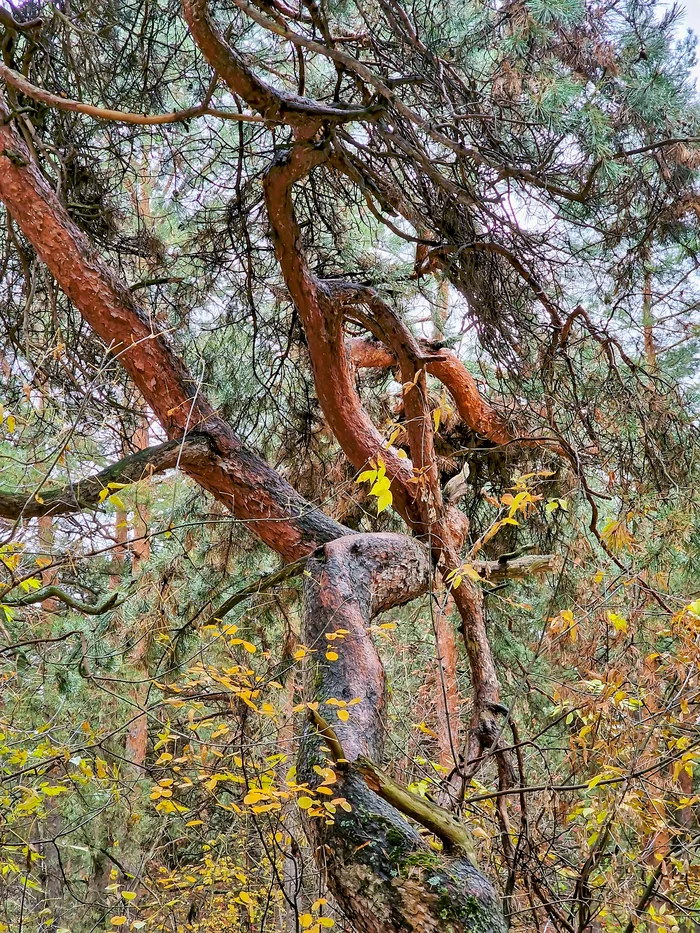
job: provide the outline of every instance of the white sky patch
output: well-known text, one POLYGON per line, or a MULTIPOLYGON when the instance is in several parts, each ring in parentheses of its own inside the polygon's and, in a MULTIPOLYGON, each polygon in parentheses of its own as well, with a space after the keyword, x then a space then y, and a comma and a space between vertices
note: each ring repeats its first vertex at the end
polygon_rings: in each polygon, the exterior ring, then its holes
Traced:
MULTIPOLYGON (((686 0, 681 4, 684 9, 684 15, 679 24, 681 35, 684 35, 688 29, 692 30, 696 36, 700 38, 700 0, 686 0)), ((696 80, 696 84, 700 84, 700 61, 695 67, 693 71, 696 80)), ((700 49, 698 52, 700 58, 700 49)))

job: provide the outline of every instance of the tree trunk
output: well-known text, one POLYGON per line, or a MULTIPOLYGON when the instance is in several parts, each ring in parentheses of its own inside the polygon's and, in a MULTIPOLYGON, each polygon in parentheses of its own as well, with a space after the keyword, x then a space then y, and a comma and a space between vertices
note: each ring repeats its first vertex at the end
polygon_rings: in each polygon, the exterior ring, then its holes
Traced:
MULTIPOLYGON (((282 557, 290 561, 322 548, 322 557, 311 557, 307 590, 304 643, 313 647, 338 627, 349 630, 345 638, 331 643, 339 647, 337 662, 323 656, 307 673, 307 694, 318 699, 358 700, 338 729, 352 766, 339 770, 338 795, 346 798, 352 810, 338 809, 334 823, 312 818, 307 829, 332 891, 360 933, 419 931, 502 933, 505 925, 494 889, 467 856, 466 829, 447 812, 397 786, 377 770, 384 744, 385 678, 381 663, 365 629, 375 614, 413 599, 427 588, 428 552, 418 541, 396 535, 354 535, 307 502, 267 464, 245 446, 204 397, 163 334, 157 332, 131 292, 118 282, 66 213, 10 122, 0 124, 0 197, 68 297, 125 368, 171 439, 181 439, 194 429, 204 449, 180 465, 282 557), (433 851, 390 799, 443 839, 443 852, 433 851)), ((461 563, 455 552, 467 528, 463 516, 451 509, 443 516, 432 447, 431 421, 419 357, 399 345, 392 347, 418 392, 410 392, 413 466, 433 481, 416 490, 410 465, 388 450, 356 397, 340 319, 332 314, 333 294, 310 276, 299 254, 290 195, 296 169, 305 174, 313 163, 313 149, 297 150, 295 156, 285 157, 268 173, 266 188, 280 264, 307 330, 318 395, 328 422, 348 457, 358 467, 381 452, 393 481, 394 503, 412 526, 432 535, 434 561, 445 559, 443 574, 461 563)), ((487 713, 481 704, 498 700, 498 685, 477 595, 465 580, 454 597, 464 623, 480 728, 487 713)), ((318 732, 309 728, 302 742, 298 768, 312 787, 321 781, 312 764, 326 761, 318 732)), ((374 308, 389 339, 399 322, 379 306, 374 308)), ((306 125, 308 102, 284 101, 306 125)), ((210 25, 199 13, 192 22, 206 32, 210 25)), ((272 94, 272 88, 256 85, 254 94, 272 94)), ((452 378, 457 360, 445 363, 452 378)), ((8 116, 0 97, 0 117, 8 116)), ((233 57, 233 71, 243 66, 233 57)))
POLYGON ((267 544, 290 561, 305 555, 319 544, 349 532, 303 499, 281 476, 252 451, 245 447, 229 425, 216 413, 162 333, 153 330, 152 322, 129 290, 118 281, 71 219, 39 170, 22 138, 10 123, 1 121, 9 114, 0 95, 0 199, 84 319, 103 340, 133 380, 169 437, 180 439, 188 433, 207 435, 211 454, 187 465, 187 473, 244 521, 267 544))
MULTIPOLYGON (((403 814, 384 797, 389 796, 374 778, 382 758, 385 737, 386 685, 382 664, 366 629, 377 614, 408 601, 423 591, 429 566, 424 549, 413 539, 392 534, 365 534, 332 542, 323 548, 322 556, 309 561, 303 642, 316 648, 315 660, 308 664, 305 675, 306 700, 316 702, 324 715, 337 707, 334 701, 359 703, 347 707, 349 720, 334 722, 333 728, 349 766, 335 760, 316 724, 310 724, 302 740, 298 763, 299 780, 315 788, 323 781, 316 769, 332 768, 338 777, 332 788, 335 797, 344 797, 352 809, 348 812, 339 806, 331 824, 322 817, 306 816, 306 827, 320 865, 325 868, 328 886, 357 929, 367 933, 458 931, 502 933, 505 929, 500 906, 491 884, 477 869, 462 847, 444 837, 442 853, 430 847, 403 814), (341 629, 349 633, 328 643, 325 636, 341 629), (327 659, 326 646, 331 644, 339 659, 327 659)), ((452 818, 435 805, 429 804, 436 822, 452 818)), ((404 790, 405 798, 422 801, 404 790)))

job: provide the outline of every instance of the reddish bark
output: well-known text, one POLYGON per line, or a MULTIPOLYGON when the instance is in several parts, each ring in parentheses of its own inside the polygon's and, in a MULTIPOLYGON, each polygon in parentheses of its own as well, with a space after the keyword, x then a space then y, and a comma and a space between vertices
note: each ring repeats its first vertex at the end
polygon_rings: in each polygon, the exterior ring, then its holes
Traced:
POLYGON ((261 79, 249 68, 237 51, 229 46, 213 24, 206 0, 183 0, 182 7, 184 16, 195 42, 211 66, 223 79, 232 91, 246 101, 250 107, 272 122, 278 122, 305 129, 310 136, 320 127, 322 121, 342 122, 355 119, 368 113, 353 108, 331 107, 310 99, 279 90, 261 79))
MULTIPOLYGON (((308 553, 315 547, 348 531, 315 509, 260 458, 244 447, 229 425, 218 416, 162 333, 157 333, 130 291, 118 282, 68 215, 33 162, 30 153, 11 123, 0 123, 0 177, 0 199, 80 313, 120 361, 171 439, 182 437, 188 430, 207 434, 211 441, 211 455, 187 466, 196 481, 226 505, 268 545, 290 560, 308 553)), ((7 109, 0 100, 0 118, 7 116, 7 109)))
MULTIPOLYGON (((481 396, 475 381, 464 365, 452 351, 443 348, 438 352, 442 359, 433 359, 425 364, 428 372, 439 380, 449 390, 461 419, 474 432, 496 444, 506 444, 512 440, 513 436, 500 416, 481 396)), ((351 360, 357 368, 387 368, 398 365, 398 361, 394 353, 386 347, 373 341, 362 338, 355 338, 347 342, 351 360)))
POLYGON ((460 745, 460 712, 462 701, 460 694, 457 677, 458 654, 456 641, 449 617, 452 600, 450 597, 444 607, 436 606, 434 616, 438 671, 433 688, 433 697, 437 697, 436 708, 436 732, 438 736, 439 763, 444 767, 451 770, 458 762, 458 756, 460 745))
MULTIPOLYGON (((130 654, 130 660, 137 674, 137 682, 130 691, 135 707, 143 710, 148 696, 150 677, 147 661, 149 637, 144 631, 130 654)), ((125 741, 125 757, 138 769, 145 763, 148 743, 148 714, 144 711, 130 722, 125 741)), ((136 513, 133 523, 133 539, 131 543, 133 574, 139 574, 142 565, 150 558, 150 541, 148 537, 148 509, 146 505, 139 506, 138 499, 136 505, 136 513)), ((139 410, 139 421, 134 437, 134 446, 140 450, 148 449, 149 431, 147 415, 142 403, 136 406, 139 410)))
MULTIPOLYGON (((397 536, 344 536, 348 530, 311 509, 274 471, 242 445, 229 426, 213 410, 163 336, 155 332, 131 293, 115 281, 57 200, 9 122, 0 129, 0 197, 85 320, 111 347, 172 439, 194 430, 208 436, 212 453, 187 465, 188 473, 245 521, 263 540, 290 560, 327 541, 324 565, 312 559, 313 577, 319 585, 307 590, 306 644, 314 644, 330 625, 347 628, 347 661, 320 663, 320 676, 313 679, 318 698, 361 698, 342 737, 351 759, 366 752, 379 759, 383 743, 384 671, 365 629, 375 614, 412 598, 424 589, 428 566, 425 551, 417 541, 397 536)), ((381 307, 372 308, 406 375, 413 380, 411 448, 419 473, 385 444, 360 403, 345 350, 342 316, 331 289, 311 275, 300 246, 300 233, 292 207, 292 185, 328 157, 322 148, 298 141, 291 151, 280 155, 267 174, 265 193, 277 256, 288 288, 305 327, 319 400, 328 424, 351 462, 358 468, 381 453, 393 483, 394 502, 412 526, 431 538, 432 556, 444 574, 457 567, 466 524, 458 512, 443 509, 435 465, 422 365, 404 328, 381 307)), ((343 778, 344 791, 355 807, 336 821, 337 830, 314 826, 334 842, 328 880, 346 910, 364 930, 443 929, 444 896, 455 910, 456 929, 502 930, 502 921, 491 887, 467 859, 445 857, 440 868, 402 875, 400 870, 423 845, 417 833, 396 810, 371 791, 358 772, 343 778), (439 874, 440 897, 430 888, 439 874)), ((203 0, 184 0, 184 10, 195 41, 232 89, 266 117, 294 125, 298 140, 311 138, 324 118, 344 119, 350 116, 279 92, 259 80, 215 32, 203 0)), ((456 592, 474 681, 476 725, 472 731, 483 748, 488 705, 497 701, 498 687, 478 591, 465 581, 456 592)), ((308 763, 315 744, 310 737, 301 760, 308 763)), ((449 365, 445 374, 464 392, 449 365)))
POLYGON ((307 144, 299 144, 289 151, 281 154, 269 170, 265 182, 265 196, 277 257, 287 286, 303 323, 308 344, 317 395, 326 420, 348 459, 357 470, 381 454, 388 476, 392 477, 392 490, 398 510, 412 525, 415 518, 413 504, 415 489, 411 464, 399 458, 396 450, 386 449, 384 440, 364 410, 356 390, 352 371, 345 348, 342 313, 330 290, 310 273, 301 248, 301 237, 292 202, 292 185, 325 159, 324 151, 307 144))
POLYGON ((415 718, 424 721, 434 733, 438 763, 450 773, 459 763, 461 723, 460 716, 462 701, 459 690, 457 676, 458 651, 454 632, 449 621, 451 596, 443 609, 443 596, 440 605, 435 605, 433 612, 433 623, 436 651, 435 661, 428 666, 425 680, 419 692, 415 718))
MULTIPOLYGON (((51 554, 54 544, 55 536, 54 532, 53 521, 50 516, 41 516, 38 520, 38 537, 41 548, 46 554, 51 554)), ((42 586, 47 587, 57 584, 57 574, 55 568, 51 569, 43 570, 41 574, 42 586)), ((54 599, 48 599, 42 602, 42 607, 45 611, 50 612, 55 611, 59 605, 58 601, 54 599)))
POLYGON ((435 454, 432 415, 427 393, 426 364, 434 354, 424 351, 409 329, 396 313, 371 288, 354 286, 348 289, 351 296, 362 302, 366 309, 352 308, 347 314, 358 319, 391 348, 398 360, 402 385, 406 429, 412 461, 413 477, 417 510, 424 534, 442 512, 442 498, 437 461, 435 454))
MULTIPOLYGON (((146 562, 150 557, 150 541, 148 535, 149 510, 147 504, 139 503, 137 498, 136 505, 136 512, 134 520, 132 550, 134 557, 134 571, 136 572, 142 563, 146 562)), ((139 450, 146 450, 149 445, 149 430, 148 417, 143 405, 140 404, 139 423, 134 438, 134 446, 139 450)))
MULTIPOLYGON (((292 186, 327 158, 322 149, 305 142, 278 156, 265 180, 265 196, 276 252, 285 281, 303 323, 307 339, 318 398, 327 421, 348 459, 359 469, 380 452, 386 462, 398 510, 415 530, 429 540, 432 556, 449 586, 449 575, 461 566, 460 553, 467 530, 466 518, 457 509, 443 507, 433 451, 433 435, 425 392, 424 372, 417 376, 417 365, 428 361, 406 326, 371 291, 348 283, 329 286, 313 277, 304 256, 292 200, 292 186), (418 470, 391 451, 383 451, 382 439, 363 408, 352 378, 343 336, 343 310, 351 303, 354 315, 388 342, 399 363, 403 379, 416 383, 405 395, 405 403, 411 402, 406 416, 418 427, 409 436, 411 454, 422 467, 418 470), (357 302, 364 302, 369 307, 369 315, 356 309, 357 302)), ((499 685, 485 623, 481 592, 466 578, 454 593, 471 668, 474 705, 468 746, 469 758, 478 760, 481 753, 498 741, 499 729, 495 713, 499 703, 499 685)), ((462 393, 465 411, 472 411, 474 397, 481 409, 481 398, 461 363, 444 359, 443 375, 462 393)), ((504 755, 498 757, 502 785, 509 781, 510 767, 504 755)))

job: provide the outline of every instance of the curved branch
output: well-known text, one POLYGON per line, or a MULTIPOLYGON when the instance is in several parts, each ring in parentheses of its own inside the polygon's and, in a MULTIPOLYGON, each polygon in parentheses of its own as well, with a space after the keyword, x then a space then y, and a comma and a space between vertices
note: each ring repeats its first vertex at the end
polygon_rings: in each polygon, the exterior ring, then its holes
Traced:
POLYGON ((359 758, 354 766, 361 773, 372 790, 402 813, 421 824, 442 841, 446 850, 452 853, 457 852, 467 858, 472 858, 474 849, 471 840, 471 836, 466 827, 448 811, 426 798, 412 792, 388 775, 367 758, 359 758))
MULTIPOLYGON (((246 523, 266 544, 289 560, 299 558, 325 542, 350 532, 302 498, 277 472, 245 446, 209 403, 163 333, 154 331, 152 321, 138 303, 133 293, 114 277, 65 210, 32 159, 28 149, 12 125, 0 123, 0 198, 17 224, 89 326, 101 337, 127 372, 171 439, 179 439, 192 432, 208 434, 212 456, 186 464, 187 473, 246 523)), ((0 97, 0 119, 7 116, 7 109, 0 97)))
MULTIPOLYGON (((496 444, 506 444, 513 439, 511 433, 495 410, 481 397, 476 382, 461 361, 453 351, 442 348, 439 352, 431 354, 435 357, 425 363, 427 371, 438 379, 450 392, 461 419, 471 430, 496 444)), ((396 357, 392 351, 381 344, 362 338, 354 338, 347 342, 351 360, 359 368, 386 368, 398 365, 396 357)))
POLYGON ((3 599, 4 604, 13 607, 20 607, 43 602, 50 599, 58 599, 67 606, 83 614, 94 616, 100 615, 116 607, 119 602, 119 593, 114 593, 101 604, 91 605, 76 599, 57 586, 52 585, 26 595, 14 600, 3 599))
POLYGON ((10 11, 0 6, 0 25, 11 32, 15 33, 20 32, 24 33, 33 31, 39 28, 43 25, 43 20, 39 17, 26 21, 22 22, 15 19, 10 11))
POLYGON ((87 104, 53 94, 30 83, 24 76, 0 62, 0 76, 24 95, 56 109, 84 114, 99 119, 137 125, 160 125, 181 122, 202 116, 210 116, 242 122, 265 122, 263 118, 257 115, 223 111, 212 108, 204 104, 189 108, 164 114, 150 115, 119 111, 87 104))
POLYGON ((452 350, 442 350, 443 359, 427 364, 428 372, 434 376, 445 386, 452 396, 461 419, 471 430, 495 444, 500 445, 509 443, 514 437, 501 417, 481 396, 476 382, 457 355, 452 350))
POLYGON ((101 502, 100 495, 102 491, 109 488, 109 483, 131 484, 156 473, 161 473, 179 464, 184 468, 189 464, 212 457, 212 449, 205 437, 192 435, 182 440, 175 440, 137 452, 107 467, 101 471, 83 480, 64 486, 47 489, 42 488, 26 493, 8 492, 0 489, 0 517, 12 520, 50 515, 57 516, 98 507, 101 502))
MULTIPOLYGON (((375 325, 395 349, 403 370, 413 371, 420 352, 412 335, 383 304, 351 284, 323 283, 312 275, 305 258, 291 196, 293 184, 327 159, 324 150, 304 142, 279 155, 269 170, 263 186, 277 256, 288 289, 304 325, 319 402, 329 426, 351 463, 358 469, 381 451, 398 510, 416 531, 430 540, 431 557, 446 579, 460 566, 459 552, 467 530, 467 518, 456 509, 444 509, 436 476, 426 473, 424 490, 421 478, 391 450, 382 450, 383 441, 363 408, 355 387, 343 337, 343 296, 370 300, 375 321, 367 321, 367 326, 375 325)), ((469 751, 472 758, 494 743, 498 731, 490 709, 499 705, 499 684, 486 626, 481 592, 466 579, 455 593, 455 603, 459 611, 472 674, 474 705, 469 751)), ((427 425, 420 403, 413 413, 430 437, 428 446, 421 450, 421 456, 430 455, 433 433, 429 417, 427 425)), ((501 756, 498 762, 507 781, 505 758, 501 756)))
POLYGON ((267 120, 307 129, 315 130, 323 120, 338 123, 369 117, 370 112, 364 109, 344 108, 340 105, 331 107, 314 100, 277 89, 258 77, 235 50, 228 45, 212 21, 207 0, 182 0, 183 14, 195 42, 210 65, 223 79, 230 89, 267 120))
POLYGON ((413 527, 418 517, 414 507, 417 492, 411 463, 400 458, 393 448, 386 449, 385 442, 364 409, 358 396, 344 340, 342 311, 337 300, 338 286, 321 282, 311 272, 303 254, 300 231, 295 215, 292 200, 292 185, 326 160, 326 150, 307 144, 297 144, 293 149, 280 153, 268 171, 264 184, 265 199, 273 235, 275 250, 286 285, 303 323, 313 370, 316 391, 325 419, 348 459, 359 470, 380 454, 385 462, 387 475, 392 479, 392 490, 397 508, 413 527))
POLYGON ((362 323, 373 333, 385 341, 395 354, 400 367, 407 437, 415 476, 419 481, 416 498, 421 509, 421 519, 427 527, 437 518, 442 508, 439 473, 435 452, 431 410, 429 404, 425 371, 427 363, 435 354, 423 349, 409 329, 394 310, 383 301, 374 289, 366 286, 348 285, 340 286, 342 300, 355 302, 349 313, 362 323), (357 302, 367 306, 368 315, 358 310, 357 302))

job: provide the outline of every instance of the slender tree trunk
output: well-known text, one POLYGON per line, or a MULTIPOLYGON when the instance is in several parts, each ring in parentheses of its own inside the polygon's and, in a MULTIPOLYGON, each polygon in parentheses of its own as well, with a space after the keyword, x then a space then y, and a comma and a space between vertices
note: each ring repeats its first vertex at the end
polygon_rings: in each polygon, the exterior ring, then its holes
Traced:
POLYGON ((656 369, 657 362, 656 353, 656 346, 654 334, 654 322, 652 286, 652 275, 650 270, 645 271, 643 299, 643 318, 644 346, 646 361, 649 368, 652 371, 656 369))

